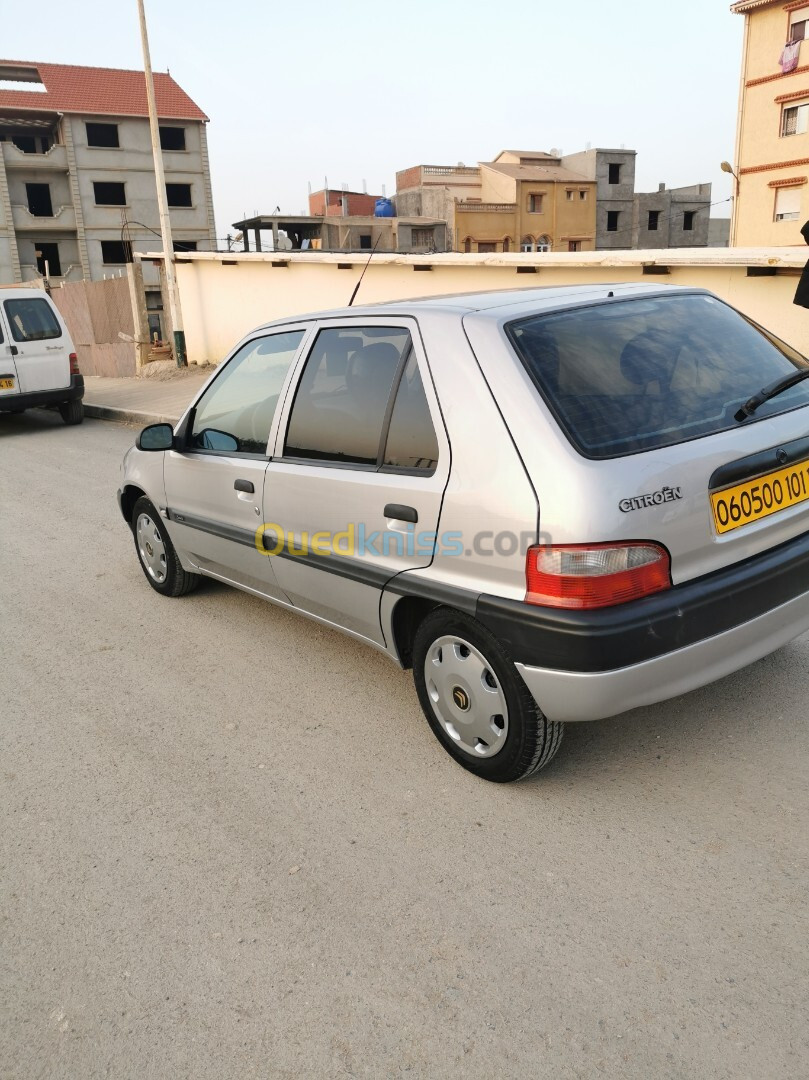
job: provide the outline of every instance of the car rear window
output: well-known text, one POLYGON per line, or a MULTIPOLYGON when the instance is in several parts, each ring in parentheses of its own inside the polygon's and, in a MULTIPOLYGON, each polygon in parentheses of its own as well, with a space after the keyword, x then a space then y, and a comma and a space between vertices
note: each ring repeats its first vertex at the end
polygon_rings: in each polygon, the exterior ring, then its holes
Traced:
MULTIPOLYGON (((741 404, 768 384, 809 365, 808 360, 721 301, 704 293, 633 300, 612 300, 597 305, 523 319, 506 326, 507 333, 525 367, 571 441, 586 457, 610 458, 671 445, 739 426, 733 415, 741 404)), ((758 420, 809 404, 809 379, 760 406, 753 419, 758 420)))
POLYGON ((29 299, 9 300, 5 301, 5 308, 12 336, 16 342, 28 342, 56 338, 62 335, 61 328, 46 299, 29 299))

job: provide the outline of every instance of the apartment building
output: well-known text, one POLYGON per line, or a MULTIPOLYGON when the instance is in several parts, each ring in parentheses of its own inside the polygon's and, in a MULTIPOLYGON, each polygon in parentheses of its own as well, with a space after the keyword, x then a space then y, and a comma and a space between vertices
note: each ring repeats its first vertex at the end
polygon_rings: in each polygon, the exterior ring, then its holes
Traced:
POLYGON ((731 166, 737 179, 730 244, 741 246, 775 246, 803 244, 799 229, 809 217, 809 43, 809 5, 806 1, 787 3, 780 0, 746 0, 733 4, 731 10, 745 18, 735 159, 731 166))
MULTIPOLYGON (((96 280, 119 272, 135 251, 145 252, 160 246, 160 231, 144 72, 57 64, 0 60, 0 284, 32 280, 47 274, 51 280, 96 280)), ((206 133, 207 116, 168 74, 157 73, 154 77, 167 196, 176 250, 216 250, 216 239, 206 133)))

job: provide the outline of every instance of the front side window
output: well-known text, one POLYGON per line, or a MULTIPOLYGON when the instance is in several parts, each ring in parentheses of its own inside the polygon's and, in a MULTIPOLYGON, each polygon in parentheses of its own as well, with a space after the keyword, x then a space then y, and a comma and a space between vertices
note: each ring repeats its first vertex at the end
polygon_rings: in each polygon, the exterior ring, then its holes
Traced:
MULTIPOLYGON (((527 371, 573 443, 589 458, 609 458, 668 446, 738 427, 735 415, 741 404, 771 382, 809 366, 809 361, 724 303, 707 294, 606 303, 542 316, 534 316, 512 324, 506 330, 527 371)), ((754 416, 758 420, 809 404, 809 384, 802 382, 761 406, 754 416)))
POLYGON ((250 340, 235 354, 202 396, 195 407, 187 442, 191 449, 250 454, 266 454, 270 430, 287 372, 297 352, 304 334, 304 330, 295 330, 250 340))
POLYGON ((30 299, 7 300, 4 305, 12 336, 16 342, 30 342, 62 337, 62 330, 48 302, 44 299, 35 298, 30 299))
POLYGON ((313 346, 299 383, 289 421, 284 452, 287 457, 376 466, 380 463, 382 438, 390 396, 402 359, 411 347, 410 333, 401 327, 358 327, 321 329, 313 346))

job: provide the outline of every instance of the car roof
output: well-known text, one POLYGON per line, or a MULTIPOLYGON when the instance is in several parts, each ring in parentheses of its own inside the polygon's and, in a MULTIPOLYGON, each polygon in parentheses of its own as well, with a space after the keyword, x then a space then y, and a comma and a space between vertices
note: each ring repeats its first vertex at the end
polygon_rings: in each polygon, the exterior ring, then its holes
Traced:
POLYGON ((521 289, 493 290, 408 299, 351 307, 338 308, 292 316, 261 325, 258 330, 290 323, 297 323, 320 319, 397 316, 439 312, 462 314, 481 313, 498 319, 525 314, 526 307, 538 311, 582 304, 622 296, 658 295, 695 290, 684 286, 656 285, 626 282, 538 287, 521 289))

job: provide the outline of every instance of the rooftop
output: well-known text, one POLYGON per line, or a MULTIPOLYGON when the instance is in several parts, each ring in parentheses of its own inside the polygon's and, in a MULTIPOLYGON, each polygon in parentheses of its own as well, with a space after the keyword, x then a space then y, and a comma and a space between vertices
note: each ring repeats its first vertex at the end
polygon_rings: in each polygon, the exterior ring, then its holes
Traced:
MULTIPOLYGON (((0 89, 0 109, 40 111, 49 110, 60 113, 147 117, 148 113, 145 79, 143 71, 0 59, 0 82, 17 82, 20 88, 0 89), (30 82, 30 89, 22 87, 30 82)), ((187 119, 207 121, 208 117, 168 74, 155 72, 154 83, 158 115, 162 119, 187 119)))
MULTIPOLYGON (((558 165, 525 165, 496 162, 482 162, 481 166, 519 180, 558 182, 583 182, 592 183, 593 179, 558 165)), ((559 159, 549 159, 554 162, 559 159)))

